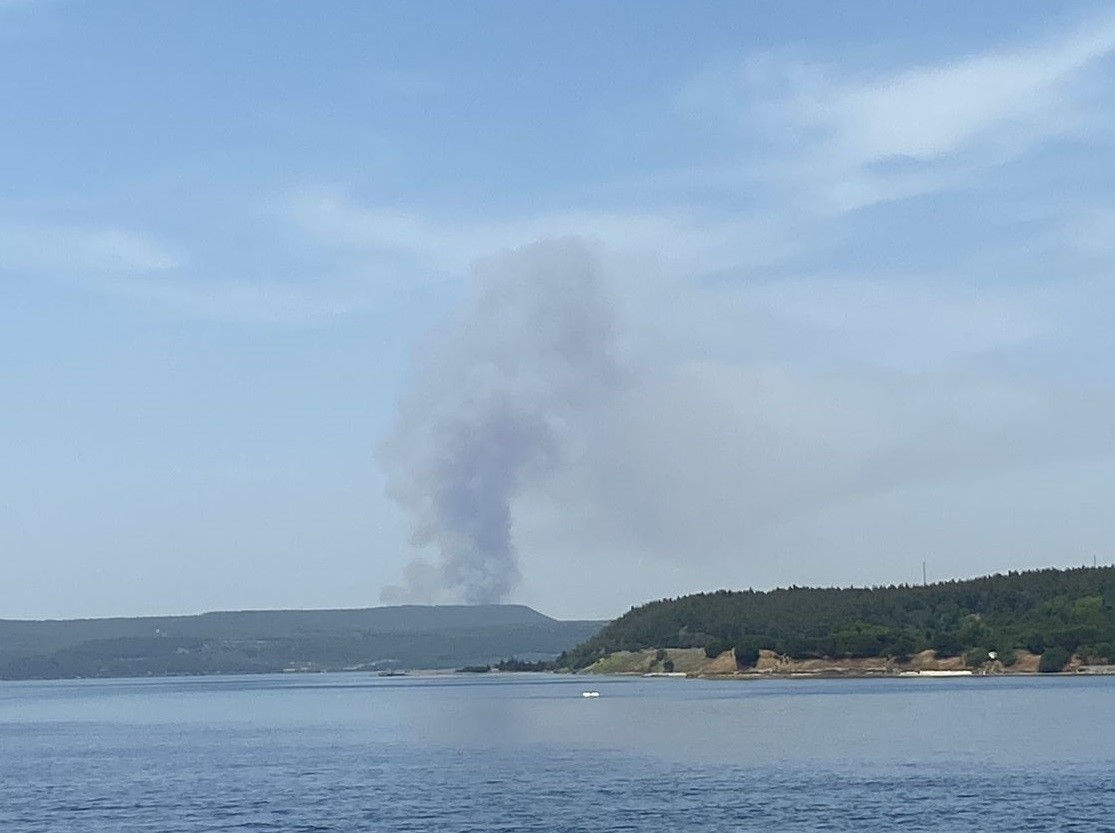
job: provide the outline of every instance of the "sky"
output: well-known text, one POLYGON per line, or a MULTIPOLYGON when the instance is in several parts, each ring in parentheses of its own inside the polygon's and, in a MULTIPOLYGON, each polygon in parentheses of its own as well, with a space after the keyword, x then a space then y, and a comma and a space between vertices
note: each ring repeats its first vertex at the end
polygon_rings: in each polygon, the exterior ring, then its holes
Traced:
POLYGON ((215 609, 357 607, 392 601, 512 600, 561 618, 609 618, 649 599, 720 588, 900 583, 950 578, 1115 560, 1115 327, 1115 86, 1115 14, 1106 3, 668 2, 151 3, 0 0, 0 619, 186 613, 215 609), (478 516, 491 524, 459 553, 478 516))

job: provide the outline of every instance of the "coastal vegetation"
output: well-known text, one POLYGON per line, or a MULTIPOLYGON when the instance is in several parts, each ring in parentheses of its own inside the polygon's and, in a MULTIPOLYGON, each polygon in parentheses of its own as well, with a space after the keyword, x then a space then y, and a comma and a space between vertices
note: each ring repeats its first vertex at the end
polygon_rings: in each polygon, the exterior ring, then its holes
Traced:
POLYGON ((540 660, 534 661, 526 660, 515 657, 502 660, 495 666, 496 670, 503 672, 542 672, 555 670, 556 665, 553 660, 540 660))
POLYGON ((888 657, 901 662, 928 650, 940 657, 962 657, 965 665, 975 668, 993 660, 1009 668, 1017 653, 1041 656, 1040 671, 1060 671, 1074 659, 1091 664, 1115 663, 1115 567, 1017 572, 921 586, 901 585, 867 588, 783 588, 770 591, 720 591, 660 600, 636 607, 579 646, 561 655, 557 665, 579 671, 615 653, 700 648, 710 660, 731 651, 740 670, 755 666, 764 651, 795 660, 888 657))
POLYGON ((404 669, 450 669, 468 666, 487 667, 502 657, 519 657, 521 662, 549 660, 593 634, 603 623, 558 621, 519 605, 481 605, 473 606, 405 606, 344 610, 315 610, 218 612, 192 616, 50 621, 0 620, 0 680, 264 673, 339 670, 389 672, 404 669))

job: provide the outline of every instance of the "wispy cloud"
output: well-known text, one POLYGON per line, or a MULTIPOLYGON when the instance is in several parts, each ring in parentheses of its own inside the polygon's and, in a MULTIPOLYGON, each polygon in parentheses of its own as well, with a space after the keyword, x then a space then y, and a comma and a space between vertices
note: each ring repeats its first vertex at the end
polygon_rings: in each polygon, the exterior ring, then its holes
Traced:
POLYGON ((722 269, 764 265, 798 247, 782 236, 786 231, 762 216, 729 216, 680 208, 660 211, 584 210, 551 211, 514 219, 455 219, 436 220, 416 212, 373 206, 362 206, 334 193, 300 195, 292 202, 292 216, 300 228, 321 244, 346 248, 372 256, 407 260, 430 273, 462 274, 474 259, 539 240, 570 235, 595 240, 618 252, 651 252, 689 274, 705 274, 722 269))
POLYGON ((199 274, 167 246, 143 234, 122 228, 0 223, 0 278, 46 278, 97 295, 138 303, 176 316, 229 322, 293 325, 313 324, 366 307, 368 300, 365 282, 354 280, 313 280, 298 282, 263 280, 220 279, 208 274, 199 274))
POLYGON ((162 271, 178 266, 178 259, 162 245, 136 232, 114 227, 91 227, 12 223, 0 224, 0 272, 25 273, 68 273, 72 275, 162 271))
POLYGON ((1086 70, 1115 49, 1115 21, 1073 32, 1068 38, 1044 45, 1008 52, 993 52, 937 66, 921 67, 858 85, 841 84, 800 97, 796 103, 802 122, 822 128, 829 136, 826 145, 854 164, 867 165, 892 159, 930 160, 971 149, 977 142, 1014 146, 1040 141, 1071 130, 1075 126, 1073 86, 1081 82, 1086 70))
POLYGON ((240 280, 198 281, 182 275, 177 278, 117 275, 87 286, 94 292, 157 309, 176 317, 229 323, 292 326, 313 326, 335 317, 367 308, 369 300, 358 287, 335 284, 294 284, 240 280))
POLYGON ((966 183, 974 172, 1019 155, 1048 140, 1078 133, 1089 121, 1087 110, 1091 97, 1105 91, 1107 75, 1100 64, 1115 51, 1115 19, 1105 18, 1053 39, 1009 49, 996 48, 983 53, 891 72, 851 74, 847 69, 781 54, 758 55, 736 66, 705 71, 688 83, 678 100, 683 111, 714 116, 743 133, 778 135, 781 151, 767 161, 778 176, 824 198, 833 209, 847 210, 966 183))
POLYGON ((959 358, 1014 347, 1031 339, 1051 333, 1056 327, 1055 317, 1047 309, 1049 291, 1039 288, 1002 288, 989 290, 929 279, 868 280, 838 275, 820 275, 760 285, 743 293, 746 303, 791 326, 792 337, 823 341, 842 358, 913 372, 940 370, 959 358))
POLYGON ((301 192, 290 203, 294 223, 316 243, 380 262, 401 281, 446 274, 461 276, 473 259, 543 238, 573 235, 594 239, 616 251, 652 253, 677 271, 695 277, 731 272, 737 276, 816 253, 831 236, 845 233, 831 222, 834 214, 941 190, 973 187, 985 173, 1056 138, 1082 134, 1096 125, 1085 104, 1104 90, 1103 62, 1115 49, 1115 18, 1107 18, 1049 39, 901 69, 860 73, 788 54, 759 54, 733 67, 705 72, 689 82, 678 101, 686 114, 706 114, 735 131, 741 151, 736 163, 651 176, 662 188, 654 202, 614 201, 606 208, 539 207, 533 214, 508 218, 452 216, 357 201, 334 189, 301 192), (694 183, 729 197, 696 203, 678 196, 694 183), (747 208, 731 208, 732 197, 747 192, 747 208))

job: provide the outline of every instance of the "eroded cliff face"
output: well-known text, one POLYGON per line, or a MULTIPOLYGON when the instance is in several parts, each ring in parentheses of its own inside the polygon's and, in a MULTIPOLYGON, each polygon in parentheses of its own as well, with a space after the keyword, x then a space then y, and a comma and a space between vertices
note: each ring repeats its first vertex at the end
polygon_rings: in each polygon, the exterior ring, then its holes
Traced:
MULTIPOLYGON (((756 665, 748 668, 739 668, 732 650, 726 651, 713 658, 706 657, 703 649, 670 649, 611 653, 585 669, 584 673, 644 674, 668 671, 683 672, 692 677, 725 678, 753 678, 771 676, 861 676, 896 675, 911 671, 958 671, 971 670, 973 674, 1029 674, 1038 672, 1039 656, 1024 650, 1016 651, 1013 664, 1007 666, 997 659, 977 668, 968 668, 963 657, 940 657, 932 650, 923 651, 902 661, 887 657, 794 659, 769 650, 761 650, 756 665)), ((1082 667, 1079 659, 1074 658, 1064 670, 1075 671, 1082 667)))

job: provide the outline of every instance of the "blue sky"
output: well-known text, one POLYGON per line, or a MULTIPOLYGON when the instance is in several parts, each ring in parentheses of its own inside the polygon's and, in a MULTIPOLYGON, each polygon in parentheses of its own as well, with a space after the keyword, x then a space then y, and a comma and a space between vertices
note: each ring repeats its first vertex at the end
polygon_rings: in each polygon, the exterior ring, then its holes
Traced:
POLYGON ((610 616, 649 598, 717 587, 916 581, 926 559, 935 578, 1111 558, 1115 527, 1104 498, 1115 488, 1113 165, 1115 17, 1104 4, 685 3, 136 3, 0 0, 0 391, 0 616, 12 618, 375 604, 411 561, 411 518, 386 495, 379 452, 413 381, 412 360, 469 301, 471 264, 544 239, 573 236, 593 250, 611 308, 625 384, 577 425, 576 440, 559 463, 524 480, 511 506, 522 579, 509 596, 559 616, 610 616))

